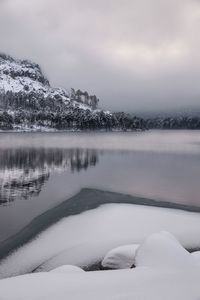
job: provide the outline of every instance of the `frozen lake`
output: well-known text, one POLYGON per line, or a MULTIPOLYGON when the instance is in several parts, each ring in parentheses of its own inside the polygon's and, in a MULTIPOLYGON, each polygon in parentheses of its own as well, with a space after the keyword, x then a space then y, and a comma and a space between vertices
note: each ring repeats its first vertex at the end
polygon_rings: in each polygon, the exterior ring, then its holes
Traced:
POLYGON ((162 201, 169 201, 175 203, 200 206, 199 188, 200 166, 200 131, 148 131, 135 133, 106 133, 102 132, 92 133, 0 133, 0 242, 18 231, 27 224, 36 216, 55 206, 75 194, 82 188, 95 188, 149 198, 162 201))

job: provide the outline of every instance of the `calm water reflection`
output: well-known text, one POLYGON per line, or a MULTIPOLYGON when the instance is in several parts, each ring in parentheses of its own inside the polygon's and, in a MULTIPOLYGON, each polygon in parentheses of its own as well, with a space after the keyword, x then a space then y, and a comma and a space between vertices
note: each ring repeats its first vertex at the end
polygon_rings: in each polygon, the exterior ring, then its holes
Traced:
POLYGON ((1 149, 0 154, 0 204, 6 204, 19 199, 23 199, 27 200, 34 196, 39 196, 40 193, 44 184, 49 178, 52 172, 61 172, 69 168, 71 172, 79 172, 84 169, 86 171, 88 167, 95 166, 98 161, 97 151, 88 149, 65 149, 25 148, 19 149, 12 148, 10 149, 1 149))
POLYGON ((82 188, 86 187, 95 188, 135 195, 161 200, 200 206, 200 187, 199 183, 200 173, 200 131, 150 131, 142 133, 36 133, 23 133, 19 134, 9 133, 0 133, 0 241, 13 234, 30 222, 33 218, 65 200, 76 193, 82 188))

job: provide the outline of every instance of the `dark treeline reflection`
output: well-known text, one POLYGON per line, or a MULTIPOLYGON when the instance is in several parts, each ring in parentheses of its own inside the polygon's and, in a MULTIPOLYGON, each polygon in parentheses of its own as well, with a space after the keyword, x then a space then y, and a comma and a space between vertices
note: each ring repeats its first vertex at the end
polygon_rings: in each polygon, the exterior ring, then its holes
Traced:
POLYGON ((31 148, 26 148, 18 149, 20 148, 13 149, 0 149, 0 205, 8 203, 18 199, 29 199, 30 197, 39 195, 45 182, 49 179, 51 173, 55 171, 58 172, 68 169, 72 172, 80 171, 96 165, 98 161, 98 154, 96 150, 82 149, 63 149, 31 148))

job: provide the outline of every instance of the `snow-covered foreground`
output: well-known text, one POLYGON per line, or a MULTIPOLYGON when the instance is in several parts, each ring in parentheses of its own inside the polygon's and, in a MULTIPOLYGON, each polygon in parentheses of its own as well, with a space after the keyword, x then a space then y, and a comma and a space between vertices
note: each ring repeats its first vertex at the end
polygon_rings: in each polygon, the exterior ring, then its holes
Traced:
POLYGON ((106 253, 113 248, 127 244, 140 244, 149 235, 155 232, 162 230, 171 232, 181 243, 185 248, 193 248, 200 247, 200 214, 178 210, 126 204, 106 204, 96 209, 63 219, 40 234, 37 238, 13 253, 0 264, 0 274, 1 278, 13 276, 30 272, 36 269, 39 271, 48 271, 62 265, 69 264, 83 267, 102 260, 106 253))
POLYGON ((136 268, 132 269, 109 271, 84 272, 76 267, 70 266, 63 266, 50 272, 30 274, 2 280, 0 282, 0 299, 5 300, 41 300, 45 299, 52 300, 63 300, 67 299, 74 300, 102 300, 111 299, 136 300, 189 300, 198 300, 200 297, 200 287, 199 283, 200 273, 200 266, 196 263, 196 259, 182 247, 176 239, 167 232, 163 232, 154 234, 147 238, 137 250, 135 259, 136 263, 136 268))
POLYGON ((190 270, 189 272, 175 271, 166 271, 154 270, 146 268, 139 268, 137 269, 109 271, 81 272, 67 274, 45 273, 40 273, 21 276, 0 281, 0 300, 42 300, 46 299, 51 300, 64 300, 68 299, 73 300, 110 300, 114 299, 121 300, 188 300, 198 300, 200 297, 200 287, 199 282, 200 274, 200 270, 190 270))

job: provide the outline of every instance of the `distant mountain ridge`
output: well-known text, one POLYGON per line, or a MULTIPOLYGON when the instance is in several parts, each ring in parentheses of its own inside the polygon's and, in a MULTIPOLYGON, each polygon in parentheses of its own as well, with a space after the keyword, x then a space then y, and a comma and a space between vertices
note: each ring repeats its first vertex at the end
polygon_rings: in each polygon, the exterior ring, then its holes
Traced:
POLYGON ((89 95, 88 92, 77 91, 73 89, 69 92, 63 88, 52 88, 48 80, 44 75, 39 65, 26 60, 18 60, 4 54, 0 54, 0 129, 38 130, 55 129, 116 129, 125 130, 129 129, 133 130, 143 127, 142 119, 134 117, 124 113, 113 113, 99 109, 97 109, 99 100, 95 95, 89 95))

